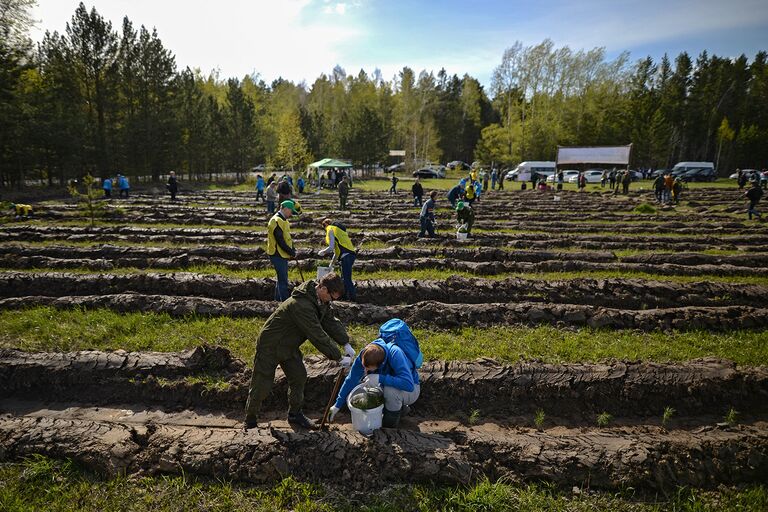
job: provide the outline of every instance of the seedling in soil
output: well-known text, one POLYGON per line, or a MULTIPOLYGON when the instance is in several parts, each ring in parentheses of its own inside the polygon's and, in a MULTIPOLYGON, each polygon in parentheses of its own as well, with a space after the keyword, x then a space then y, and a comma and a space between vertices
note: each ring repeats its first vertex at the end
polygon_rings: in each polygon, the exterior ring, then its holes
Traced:
POLYGON ((473 409, 470 414, 469 417, 469 422, 471 425, 475 425, 479 422, 480 418, 480 410, 478 409, 473 409))
POLYGON ((602 412, 597 418, 597 425, 600 427, 605 427, 609 425, 612 421, 613 420, 613 416, 609 413, 605 412, 602 412))
POLYGON ((665 428, 670 419, 673 417, 676 412, 674 408, 667 406, 664 410, 662 418, 662 427, 665 428))
POLYGON ((543 410, 544 409, 538 409, 535 414, 534 423, 534 424, 538 430, 541 430, 543 426, 546 416, 543 410))
POLYGON ((657 211, 655 207, 648 203, 641 203, 633 209, 633 213, 646 214, 653 214, 657 211))
POLYGON ((735 410, 735 409, 731 407, 725 417, 724 420, 729 426, 733 426, 737 424, 739 412, 735 410))

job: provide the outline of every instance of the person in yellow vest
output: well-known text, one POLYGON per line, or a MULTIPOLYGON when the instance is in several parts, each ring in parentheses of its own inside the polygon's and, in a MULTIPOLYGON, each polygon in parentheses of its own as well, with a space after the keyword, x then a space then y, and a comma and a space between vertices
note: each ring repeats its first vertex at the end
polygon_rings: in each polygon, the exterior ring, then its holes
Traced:
POLYGON ((329 246, 319 252, 319 256, 325 256, 332 253, 331 267, 333 267, 334 262, 339 261, 341 268, 341 272, 345 291, 343 296, 343 300, 354 301, 356 297, 356 291, 354 283, 352 279, 352 267, 356 259, 356 250, 348 234, 346 226, 339 222, 333 222, 330 218, 325 218, 322 222, 326 232, 325 242, 329 246))
POLYGON ((10 208, 15 210, 15 220, 23 219, 21 218, 27 219, 31 216, 33 211, 33 207, 27 204, 11 203, 10 208))
POLYGON ((465 187, 465 198, 467 202, 471 205, 476 198, 476 190, 474 181, 468 181, 465 187))
POLYGON ((283 302, 290 296, 288 288, 288 260, 295 257, 296 253, 290 233, 290 225, 288 220, 292 215, 301 213, 301 208, 298 202, 291 200, 284 200, 280 205, 280 210, 270 219, 268 226, 266 251, 277 274, 277 284, 275 292, 275 300, 283 302))

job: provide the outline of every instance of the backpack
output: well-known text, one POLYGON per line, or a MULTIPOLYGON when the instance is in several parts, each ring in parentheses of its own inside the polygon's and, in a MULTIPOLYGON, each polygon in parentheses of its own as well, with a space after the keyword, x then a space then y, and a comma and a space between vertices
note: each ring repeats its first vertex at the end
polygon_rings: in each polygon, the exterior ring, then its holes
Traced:
POLYGON ((395 318, 384 323, 380 328, 378 336, 388 344, 392 344, 398 346, 405 354, 417 370, 421 367, 423 362, 423 355, 420 350, 418 342, 408 326, 403 320, 395 318))

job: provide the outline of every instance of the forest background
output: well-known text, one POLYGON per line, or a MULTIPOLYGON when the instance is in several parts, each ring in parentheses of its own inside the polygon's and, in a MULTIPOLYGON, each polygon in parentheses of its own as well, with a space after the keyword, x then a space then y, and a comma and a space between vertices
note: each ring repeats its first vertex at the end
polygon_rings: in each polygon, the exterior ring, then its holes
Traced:
POLYGON ((187 178, 208 178, 220 173, 245 174, 258 163, 297 171, 313 160, 328 157, 348 159, 357 167, 387 164, 389 149, 405 149, 410 167, 419 162, 478 161, 505 167, 523 160, 554 160, 557 145, 621 145, 633 142, 632 167, 667 168, 679 160, 714 161, 724 176, 732 169, 768 167, 768 54, 762 50, 753 57, 720 57, 703 52, 695 60, 685 52, 655 61, 650 57, 631 62, 628 52, 608 61, 604 47, 582 50, 555 46, 550 39, 529 47, 517 41, 502 54, 488 90, 473 76, 416 71, 406 66, 388 80, 380 72, 349 74, 339 66, 309 84, 277 79, 267 85, 257 74, 239 78, 200 73, 198 69, 177 69, 173 52, 165 48, 156 30, 135 27, 127 17, 118 29, 82 2, 62 32, 47 33, 37 46, 28 38, 32 0, 0 0, 0 187, 16 187, 32 181, 56 186, 88 173, 98 177, 120 173, 157 180, 172 170, 187 178))

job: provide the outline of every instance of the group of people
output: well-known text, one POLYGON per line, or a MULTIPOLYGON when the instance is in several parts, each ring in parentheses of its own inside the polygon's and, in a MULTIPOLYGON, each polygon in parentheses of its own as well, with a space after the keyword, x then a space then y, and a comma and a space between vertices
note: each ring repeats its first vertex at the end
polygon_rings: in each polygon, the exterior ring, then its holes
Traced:
MULTIPOLYGON (((102 179, 102 187, 105 199, 112 199, 112 189, 116 186, 118 190, 118 198, 129 198, 130 186, 129 179, 125 176, 118 173, 116 178, 106 177, 102 179)), ((172 196, 175 198, 175 191, 172 196)), ((173 170, 170 174, 174 175, 173 170)))
POLYGON ((665 174, 659 174, 654 180, 652 184, 656 200, 658 203, 663 204, 671 203, 678 204, 683 188, 683 183, 679 177, 674 177, 669 173, 665 174))
POLYGON ((274 172, 266 182, 261 174, 257 174, 255 186, 257 195, 255 200, 260 200, 266 204, 266 211, 269 213, 275 213, 277 205, 287 200, 292 199, 299 195, 304 193, 305 183, 303 177, 299 176, 296 183, 296 187, 294 189, 293 178, 287 174, 278 179, 274 172))

